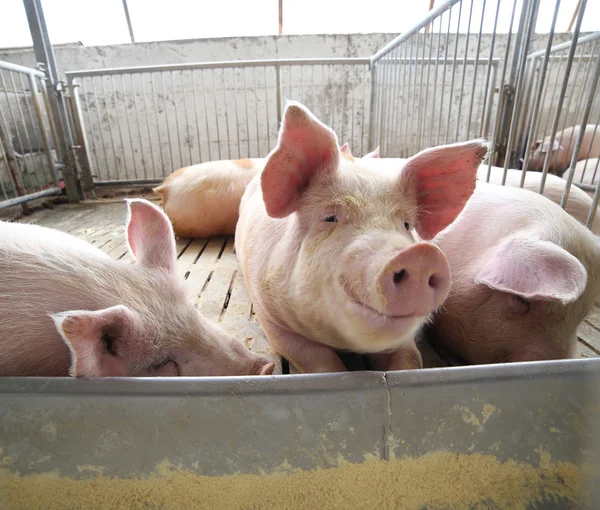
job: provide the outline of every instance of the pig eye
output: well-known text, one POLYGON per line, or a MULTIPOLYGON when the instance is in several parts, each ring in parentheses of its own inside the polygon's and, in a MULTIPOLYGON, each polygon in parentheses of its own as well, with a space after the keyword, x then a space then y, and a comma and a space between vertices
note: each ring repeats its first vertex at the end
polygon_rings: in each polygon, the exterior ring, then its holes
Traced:
POLYGON ((409 223, 405 222, 404 224, 405 228, 407 231, 410 230, 410 226, 409 223))
POLYGON ((338 222, 337 216, 333 215, 328 217, 323 221, 333 223, 338 222))

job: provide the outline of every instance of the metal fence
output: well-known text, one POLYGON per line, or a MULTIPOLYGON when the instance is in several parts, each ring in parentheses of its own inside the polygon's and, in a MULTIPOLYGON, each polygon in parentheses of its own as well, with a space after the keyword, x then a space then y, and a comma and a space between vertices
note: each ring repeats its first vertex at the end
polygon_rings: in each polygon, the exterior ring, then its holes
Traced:
POLYGON ((8 207, 25 203, 36 198, 60 194, 61 190, 58 173, 61 168, 57 161, 54 149, 57 145, 55 128, 50 111, 49 100, 45 84, 45 74, 40 71, 0 61, 0 207, 8 207))
POLYGON ((554 0, 552 24, 541 28, 537 22, 541 0, 446 0, 412 29, 394 39, 371 58, 372 89, 369 134, 370 147, 380 144, 383 157, 406 157, 430 146, 481 137, 491 139, 492 149, 488 162, 488 180, 493 165, 504 166, 501 182, 505 184, 508 168, 522 170, 521 187, 527 171, 542 171, 539 192, 543 193, 548 171, 552 170, 567 179, 562 198, 563 207, 568 199, 572 183, 595 193, 587 224, 593 221, 600 196, 598 161, 586 157, 593 156, 590 129, 594 132, 594 146, 600 148, 600 98, 598 92, 598 75, 600 67, 600 33, 579 36, 587 2, 581 0, 572 34, 554 34, 561 0, 554 0), (587 136, 584 129, 554 141, 563 129, 578 125, 587 127, 587 136), (510 20, 505 34, 498 33, 499 19, 510 20), (491 28, 491 38, 483 38, 484 27, 491 28), (549 141, 550 150, 545 150, 544 140, 549 141))
POLYGON ((122 183, 140 183, 161 180, 178 168, 209 160, 263 157, 275 146, 282 111, 286 99, 295 99, 307 105, 358 153, 366 150, 368 142, 365 126, 369 117, 370 77, 368 71, 369 59, 293 59, 289 60, 264 60, 154 66, 69 72, 66 79, 76 110, 76 129, 80 135, 79 145, 87 149, 80 157, 96 185, 122 183))

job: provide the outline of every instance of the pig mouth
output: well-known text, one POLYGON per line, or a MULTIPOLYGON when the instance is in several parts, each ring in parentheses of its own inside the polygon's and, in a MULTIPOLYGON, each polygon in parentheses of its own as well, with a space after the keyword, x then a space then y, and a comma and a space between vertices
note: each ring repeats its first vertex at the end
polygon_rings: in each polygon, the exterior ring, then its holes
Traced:
POLYGON ((382 313, 359 301, 353 300, 348 302, 347 309, 362 320, 366 322, 370 327, 374 327, 378 329, 394 329, 411 325, 416 320, 421 318, 413 314, 401 315, 391 315, 382 313))

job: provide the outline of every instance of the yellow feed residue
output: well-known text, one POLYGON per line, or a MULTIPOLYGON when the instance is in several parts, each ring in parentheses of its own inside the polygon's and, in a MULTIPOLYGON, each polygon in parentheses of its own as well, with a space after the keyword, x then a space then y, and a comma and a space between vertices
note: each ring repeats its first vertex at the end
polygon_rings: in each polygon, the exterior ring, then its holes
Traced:
POLYGON ((468 509, 479 503, 494 508, 525 509, 529 504, 545 500, 556 500, 569 507, 582 507, 587 493, 586 481, 591 467, 551 461, 547 458, 538 466, 498 461, 494 456, 477 454, 459 455, 446 452, 436 452, 421 457, 389 461, 369 460, 361 464, 343 463, 337 468, 258 475, 241 474, 215 477, 201 476, 176 468, 165 462, 158 466, 154 475, 141 479, 122 479, 99 476, 83 480, 64 478, 51 474, 21 476, 0 470, 0 508, 7 509, 83 510, 124 509, 253 509, 355 509, 368 508, 387 509, 468 509))

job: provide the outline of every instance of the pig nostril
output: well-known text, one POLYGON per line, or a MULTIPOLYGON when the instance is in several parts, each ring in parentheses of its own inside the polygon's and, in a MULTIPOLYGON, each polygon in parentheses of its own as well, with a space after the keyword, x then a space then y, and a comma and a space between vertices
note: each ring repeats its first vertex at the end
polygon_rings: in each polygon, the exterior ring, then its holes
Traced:
POLYGON ((431 275, 429 278, 428 283, 431 288, 435 288, 434 289, 439 287, 441 280, 440 278, 435 275, 431 275))
POLYGON ((397 272, 394 273, 393 282, 396 284, 400 283, 407 275, 406 270, 402 269, 401 271, 397 272))

